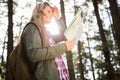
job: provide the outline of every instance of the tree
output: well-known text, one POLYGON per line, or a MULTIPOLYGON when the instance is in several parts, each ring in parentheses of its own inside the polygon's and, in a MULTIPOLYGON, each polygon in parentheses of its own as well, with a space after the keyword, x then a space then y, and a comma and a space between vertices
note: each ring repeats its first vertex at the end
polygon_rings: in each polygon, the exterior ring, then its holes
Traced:
POLYGON ((105 58, 105 62, 106 64, 105 68, 107 72, 107 79, 110 80, 115 80, 114 74, 114 70, 111 64, 110 57, 110 52, 108 46, 108 45, 104 32, 102 25, 102 21, 101 21, 99 13, 97 4, 97 0, 92 0, 95 12, 95 13, 97 20, 98 25, 101 38, 102 42, 103 52, 105 58))
MULTIPOLYGON (((8 3, 7 4, 8 4, 8 43, 7 43, 7 62, 8 62, 8 58, 13 49, 13 0, 8 0, 8 3)), ((9 80, 7 79, 7 66, 6 66, 6 79, 9 80)), ((7 65, 7 64, 6 64, 7 65)))
MULTIPOLYGON (((120 18, 119 9, 117 5, 117 1, 115 0, 108 0, 110 4, 110 9, 113 23, 113 29, 115 30, 113 30, 115 34, 115 39, 118 47, 118 51, 119 61, 120 61, 120 30, 119 32, 120 28, 120 18)), ((119 62, 119 63, 120 63, 120 62, 119 62)))
POLYGON ((80 74, 80 78, 83 80, 85 80, 84 74, 84 70, 82 60, 81 50, 82 48, 81 49, 82 45, 80 41, 78 41, 78 48, 79 60, 79 64, 80 74))
POLYGON ((95 80, 95 77, 93 64, 92 56, 90 46, 90 41, 89 43, 90 39, 87 33, 86 32, 87 38, 88 46, 90 57, 91 66, 93 77, 94 80, 95 80))
POLYGON ((119 32, 120 28, 120 17, 119 10, 117 5, 117 1, 115 0, 108 0, 110 4, 110 9, 113 22, 114 29, 115 33, 115 39, 116 39, 119 50, 120 52, 120 30, 119 32))
POLYGON ((7 58, 9 56, 13 49, 13 0, 8 0, 8 40, 7 49, 8 53, 7 51, 7 58))

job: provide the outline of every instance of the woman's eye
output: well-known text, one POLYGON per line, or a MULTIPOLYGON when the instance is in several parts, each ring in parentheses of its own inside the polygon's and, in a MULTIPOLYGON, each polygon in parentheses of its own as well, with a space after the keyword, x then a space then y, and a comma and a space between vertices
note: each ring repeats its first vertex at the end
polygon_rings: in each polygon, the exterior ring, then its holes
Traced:
POLYGON ((48 13, 52 13, 52 10, 49 10, 48 13))
POLYGON ((50 10, 47 12, 50 13, 50 10))

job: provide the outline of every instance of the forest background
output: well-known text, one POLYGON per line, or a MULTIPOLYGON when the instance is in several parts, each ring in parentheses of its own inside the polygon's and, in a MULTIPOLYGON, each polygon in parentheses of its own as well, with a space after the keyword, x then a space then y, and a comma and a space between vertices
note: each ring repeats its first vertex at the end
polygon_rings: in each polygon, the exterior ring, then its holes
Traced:
MULTIPOLYGON (((65 53, 64 58, 65 56, 66 66, 68 67, 70 78, 72 80, 120 80, 120 30, 120 1, 118 0, 46 0, 54 4, 59 8, 61 15, 61 20, 63 20, 66 26, 62 28, 60 28, 60 32, 64 31, 67 27, 79 9, 81 12, 81 16, 83 20, 84 27, 84 31, 81 38, 76 46, 72 51, 65 53)), ((16 45, 23 28, 27 22, 28 22, 31 17, 31 14, 34 7, 38 2, 45 1, 45 0, 0 0, 0 80, 5 80, 6 76, 6 65, 8 58, 9 55, 16 45)))

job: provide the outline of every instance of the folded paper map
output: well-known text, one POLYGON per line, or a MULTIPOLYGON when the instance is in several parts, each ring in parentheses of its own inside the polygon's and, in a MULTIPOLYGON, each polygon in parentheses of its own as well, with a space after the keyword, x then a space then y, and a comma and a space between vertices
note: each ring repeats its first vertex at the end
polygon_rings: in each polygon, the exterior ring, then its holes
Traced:
POLYGON ((64 34, 66 36, 67 40, 71 40, 71 39, 75 38, 75 44, 79 43, 78 42, 78 41, 82 35, 83 31, 83 21, 82 20, 80 11, 79 10, 75 16, 66 30, 64 34))

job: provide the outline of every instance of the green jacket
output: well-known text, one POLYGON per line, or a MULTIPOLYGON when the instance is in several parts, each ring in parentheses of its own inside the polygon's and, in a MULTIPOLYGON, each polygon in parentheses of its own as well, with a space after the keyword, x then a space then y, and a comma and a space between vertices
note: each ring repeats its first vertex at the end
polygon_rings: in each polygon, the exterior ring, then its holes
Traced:
POLYGON ((48 44, 45 46, 43 46, 43 42, 44 44, 49 43, 48 40, 49 39, 43 40, 40 38, 44 37, 40 35, 41 33, 42 35, 41 31, 40 34, 39 35, 39 30, 37 28, 33 23, 29 23, 31 24, 28 24, 26 28, 24 29, 22 37, 23 44, 26 52, 28 56, 28 57, 32 63, 37 63, 36 70, 35 68, 34 74, 37 79, 38 80, 60 80, 59 74, 58 74, 56 65, 55 64, 54 58, 58 55, 63 53, 66 52, 66 45, 64 43, 60 44, 59 44, 55 46, 50 47, 50 45, 48 44))

